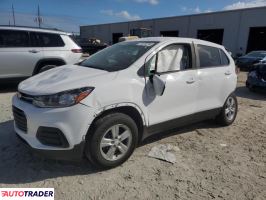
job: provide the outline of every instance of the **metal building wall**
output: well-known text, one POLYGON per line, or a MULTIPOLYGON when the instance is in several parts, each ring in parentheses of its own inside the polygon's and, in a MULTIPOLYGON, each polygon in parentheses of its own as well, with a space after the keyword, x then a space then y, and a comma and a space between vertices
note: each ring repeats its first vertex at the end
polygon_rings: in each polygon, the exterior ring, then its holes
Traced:
POLYGON ((179 30, 179 37, 188 37, 197 38, 197 31, 200 29, 224 29, 223 45, 229 49, 235 54, 240 53, 245 53, 247 47, 250 27, 265 26, 266 28, 266 7, 261 7, 257 8, 253 8, 212 13, 208 13, 186 16, 181 16, 137 21, 117 23, 86 26, 81 26, 80 29, 81 37, 84 38, 96 37, 109 44, 112 44, 112 33, 123 33, 125 37, 130 33, 130 29, 137 28, 149 28, 153 31, 153 36, 160 36, 160 31, 164 31, 179 30))

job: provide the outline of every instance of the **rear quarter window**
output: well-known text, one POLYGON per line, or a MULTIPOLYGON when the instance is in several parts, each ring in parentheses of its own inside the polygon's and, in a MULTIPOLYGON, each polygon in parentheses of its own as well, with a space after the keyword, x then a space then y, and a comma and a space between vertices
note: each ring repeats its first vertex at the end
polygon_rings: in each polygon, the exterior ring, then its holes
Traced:
POLYGON ((44 47, 61 47, 65 45, 61 37, 59 37, 61 36, 57 34, 41 33, 41 38, 43 46, 44 47))

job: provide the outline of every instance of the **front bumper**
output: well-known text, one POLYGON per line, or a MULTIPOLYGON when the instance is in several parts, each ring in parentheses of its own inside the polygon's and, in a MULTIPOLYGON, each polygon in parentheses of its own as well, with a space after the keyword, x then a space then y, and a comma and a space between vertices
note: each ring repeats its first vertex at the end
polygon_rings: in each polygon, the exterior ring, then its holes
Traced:
POLYGON ((73 161, 81 161, 83 158, 83 154, 85 146, 85 141, 83 141, 79 144, 75 145, 72 149, 64 150, 50 150, 44 149, 46 150, 33 148, 26 140, 25 140, 18 134, 16 134, 19 139, 26 145, 26 147, 31 149, 31 151, 45 158, 58 160, 73 161))
POLYGON ((36 152, 40 153, 46 157, 63 160, 76 160, 75 158, 80 159, 83 155, 83 150, 85 142, 85 137, 88 131, 90 125, 94 118, 94 110, 90 107, 80 104, 71 107, 61 108, 38 108, 29 103, 25 102, 21 100, 15 95, 12 100, 13 106, 23 111, 26 117, 27 123, 27 130, 25 131, 21 130, 14 122, 14 127, 15 131, 20 138, 24 141, 36 152), (55 128, 61 131, 64 135, 67 141, 68 145, 67 147, 61 147, 50 145, 46 145, 41 142, 37 137, 37 132, 40 127, 44 127, 55 128))

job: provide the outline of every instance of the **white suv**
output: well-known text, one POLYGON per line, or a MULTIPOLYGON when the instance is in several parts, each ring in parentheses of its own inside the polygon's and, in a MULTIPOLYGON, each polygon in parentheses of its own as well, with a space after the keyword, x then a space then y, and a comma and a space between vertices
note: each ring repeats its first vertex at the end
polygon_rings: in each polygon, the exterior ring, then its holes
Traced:
POLYGON ((237 100, 234 94, 237 81, 234 62, 223 46, 200 40, 183 38, 147 38, 133 41, 122 42, 102 50, 76 66, 63 66, 42 73, 20 83, 17 94, 13 97, 13 109, 15 124, 15 130, 19 137, 37 151, 58 159, 80 158, 85 156, 96 165, 104 167, 114 167, 128 159, 139 142, 152 134, 187 124, 208 119, 215 119, 223 125, 230 125, 234 121, 237 114, 237 100))
POLYGON ((67 64, 74 64, 78 62, 82 54, 81 48, 70 38, 71 34, 65 32, 34 28, 18 27, 0 26, 0 79, 7 78, 13 78, 28 77, 52 68, 56 66, 67 64))

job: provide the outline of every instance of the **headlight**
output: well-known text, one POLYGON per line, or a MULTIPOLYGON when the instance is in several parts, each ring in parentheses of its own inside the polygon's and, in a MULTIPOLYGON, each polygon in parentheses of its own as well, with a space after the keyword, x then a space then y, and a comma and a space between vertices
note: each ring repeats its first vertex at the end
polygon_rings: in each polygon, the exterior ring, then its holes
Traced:
POLYGON ((85 98, 92 92, 94 88, 92 87, 85 87, 83 88, 65 91, 56 94, 50 95, 46 95, 34 97, 33 104, 38 107, 47 108, 56 108, 73 106, 73 105, 77 104, 85 98))
POLYGON ((257 78, 257 74, 256 71, 252 71, 247 75, 252 78, 257 78))

